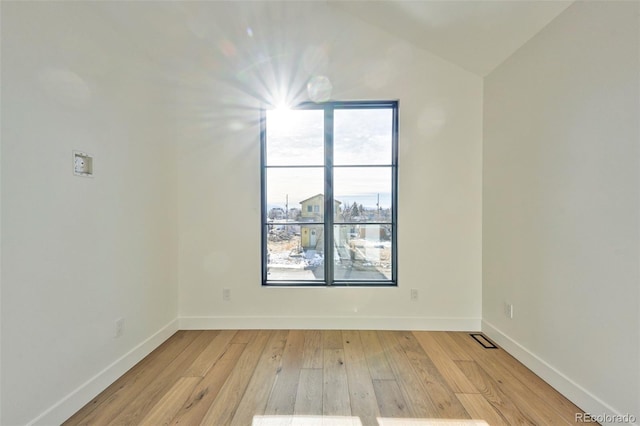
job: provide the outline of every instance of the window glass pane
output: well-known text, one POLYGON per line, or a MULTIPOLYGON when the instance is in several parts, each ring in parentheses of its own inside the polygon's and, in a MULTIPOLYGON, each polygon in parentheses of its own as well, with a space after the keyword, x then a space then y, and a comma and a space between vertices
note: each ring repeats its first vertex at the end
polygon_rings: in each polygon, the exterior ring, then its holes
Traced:
POLYGON ((335 204, 337 210, 334 211, 335 222, 391 222, 392 184, 391 167, 341 167, 334 169, 334 200, 341 202, 335 204))
POLYGON ((267 225, 267 281, 309 281, 324 280, 324 266, 323 241, 323 225, 294 225, 282 222, 273 222, 267 225), (316 247, 320 247, 319 251, 316 247))
POLYGON ((290 285, 339 286, 377 284, 382 286, 396 284, 396 248, 392 247, 396 231, 394 198, 397 190, 394 186, 396 137, 395 118, 397 102, 326 102, 320 109, 278 110, 264 111, 265 120, 261 123, 262 167, 262 188, 264 196, 262 208, 263 263, 262 268, 263 284, 290 285), (329 256, 331 264, 324 263, 325 256, 329 256), (333 209, 327 213, 325 206, 333 209))
POLYGON ((372 165, 392 165, 393 117, 393 109, 335 109, 334 114, 334 165, 343 165, 367 164, 372 165))
POLYGON ((266 114, 266 165, 322 165, 324 161, 324 110, 268 110, 266 114))
POLYGON ((295 221, 314 222, 322 222, 324 209, 324 168, 267 168, 266 173, 267 211, 268 217, 277 215, 282 210, 282 216, 295 221))
POLYGON ((334 225, 335 252, 334 257, 335 262, 334 273, 336 280, 367 281, 392 280, 392 275, 391 271, 392 251, 391 243, 392 239, 392 225, 378 225, 353 224, 349 225, 334 225))

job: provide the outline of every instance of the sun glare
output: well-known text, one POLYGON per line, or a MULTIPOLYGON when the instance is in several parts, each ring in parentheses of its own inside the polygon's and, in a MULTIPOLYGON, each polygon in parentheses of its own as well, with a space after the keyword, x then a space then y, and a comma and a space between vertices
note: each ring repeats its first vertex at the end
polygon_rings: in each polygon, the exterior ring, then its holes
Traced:
POLYGON ((291 122, 293 111, 287 104, 283 103, 277 105, 274 109, 267 111, 267 120, 268 126, 272 129, 276 131, 280 131, 286 125, 291 122))
MULTIPOLYGON (((252 426, 357 426, 363 426, 360 418, 356 416, 337 416, 289 415, 271 416, 267 415, 259 416, 257 415, 253 417, 252 426)), ((393 418, 377 417, 378 426, 489 426, 486 421, 477 419, 431 419, 409 418, 393 418)))
POLYGON ((407 418, 378 418, 378 422, 380 426, 489 426, 487 422, 483 420, 473 419, 429 419, 407 418))
POLYGON ((281 102, 275 105, 275 112, 280 113, 285 113, 291 111, 291 107, 286 103, 285 102, 281 102))

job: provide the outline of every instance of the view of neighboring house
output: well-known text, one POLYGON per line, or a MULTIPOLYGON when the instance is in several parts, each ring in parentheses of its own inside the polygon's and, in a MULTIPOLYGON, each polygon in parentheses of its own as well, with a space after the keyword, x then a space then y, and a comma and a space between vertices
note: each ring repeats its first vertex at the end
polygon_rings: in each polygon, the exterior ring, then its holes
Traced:
MULTIPOLYGON (((323 217, 324 211, 324 194, 318 194, 299 202, 302 206, 301 211, 301 221, 316 221, 321 222, 323 217)), ((334 207, 336 212, 339 212, 339 207, 342 203, 338 200, 334 200, 334 207)))
MULTIPOLYGON (((301 209, 300 221, 305 222, 317 222, 317 225, 301 225, 301 244, 303 249, 317 249, 322 250, 324 242, 323 233, 323 224, 322 224, 324 212, 324 194, 318 194, 300 202, 302 206, 301 209)), ((334 211, 339 213, 341 203, 340 201, 334 199, 334 211)))

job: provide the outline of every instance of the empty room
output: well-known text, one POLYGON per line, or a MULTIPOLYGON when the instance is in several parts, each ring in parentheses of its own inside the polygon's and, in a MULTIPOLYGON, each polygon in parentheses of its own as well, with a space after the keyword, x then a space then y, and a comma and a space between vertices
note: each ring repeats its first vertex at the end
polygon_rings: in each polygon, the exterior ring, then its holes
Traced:
POLYGON ((0 425, 144 425, 470 425, 640 424, 640 1, 614 1, 13 1, 0 1, 1 34, 0 59, 0 425))

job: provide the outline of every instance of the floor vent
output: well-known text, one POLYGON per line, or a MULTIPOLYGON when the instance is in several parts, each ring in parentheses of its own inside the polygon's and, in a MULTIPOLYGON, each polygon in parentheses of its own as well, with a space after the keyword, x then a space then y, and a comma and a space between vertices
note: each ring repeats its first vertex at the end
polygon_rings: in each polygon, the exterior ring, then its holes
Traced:
POLYGON ((487 349, 498 349, 498 347, 492 342, 482 334, 478 333, 473 333, 469 335, 484 348, 487 349))

